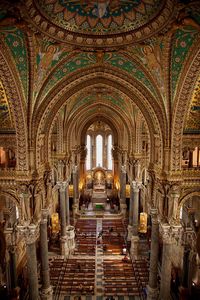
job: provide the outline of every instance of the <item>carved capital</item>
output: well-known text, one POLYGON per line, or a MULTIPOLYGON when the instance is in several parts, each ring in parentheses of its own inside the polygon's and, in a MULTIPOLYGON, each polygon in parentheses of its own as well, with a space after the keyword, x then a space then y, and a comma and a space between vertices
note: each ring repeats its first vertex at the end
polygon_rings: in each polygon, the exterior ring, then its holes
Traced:
POLYGON ((172 240, 178 244, 182 239, 182 226, 179 224, 174 224, 171 226, 172 236, 172 240))
POLYGON ((47 221, 49 213, 49 209, 42 209, 41 212, 41 224, 43 224, 47 223, 47 221))
POLYGON ((151 208, 150 211, 151 219, 153 224, 158 224, 158 212, 157 208, 151 208))
POLYGON ((20 234, 25 240, 26 244, 30 244, 34 243, 37 239, 39 235, 39 230, 38 226, 34 224, 31 224, 27 226, 22 226, 18 225, 17 228, 20 234))
POLYGON ((68 185, 68 181, 62 181, 64 182, 61 181, 59 182, 57 182, 58 187, 60 191, 61 192, 65 192, 68 185))
POLYGON ((170 244, 172 242, 171 237, 171 229, 170 225, 166 223, 167 224, 161 224, 160 230, 161 236, 162 234, 163 243, 168 244, 170 244))
POLYGON ((141 187, 141 182, 136 181, 132 181, 132 184, 133 192, 139 192, 139 190, 141 187))

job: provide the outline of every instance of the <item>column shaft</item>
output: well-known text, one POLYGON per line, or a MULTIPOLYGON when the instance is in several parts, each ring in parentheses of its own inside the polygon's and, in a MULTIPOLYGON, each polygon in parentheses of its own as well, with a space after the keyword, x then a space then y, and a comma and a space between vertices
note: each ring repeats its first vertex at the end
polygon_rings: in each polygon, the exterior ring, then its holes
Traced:
POLYGON ((164 300, 168 300, 170 299, 170 295, 171 275, 171 243, 169 230, 170 226, 165 226, 168 227, 162 234, 163 236, 163 248, 162 257, 161 276, 160 296, 160 299, 164 300))
POLYGON ((11 249, 10 253, 11 267, 11 286, 13 289, 17 287, 17 276, 16 261, 16 254, 15 250, 17 249, 13 248, 15 249, 11 249))
POLYGON ((129 210, 129 225, 131 225, 132 227, 133 223, 133 188, 131 183, 130 186, 130 195, 129 210))
POLYGON ((148 291, 148 300, 156 300, 158 297, 158 277, 157 279, 158 271, 158 262, 159 242, 159 225, 157 217, 158 212, 157 209, 151 209, 152 222, 151 241, 151 247, 150 266, 149 278, 148 291))
POLYGON ((47 221, 41 221, 40 228, 40 244, 41 262, 41 266, 42 284, 42 289, 46 289, 49 288, 50 284, 49 268, 48 251, 47 231, 47 221))
POLYGON ((120 201, 123 205, 124 204, 126 203, 126 172, 123 170, 121 170, 120 183, 120 201))
POLYGON ((61 188, 63 189, 60 189, 60 210, 61 226, 61 236, 66 236, 66 204, 65 193, 65 189, 61 188))
POLYGON ((67 226, 70 225, 70 216, 69 201, 69 197, 68 186, 67 184, 66 193, 66 224, 67 226))
POLYGON ((35 242, 32 243, 28 244, 27 245, 27 263, 28 271, 29 289, 29 298, 30 300, 34 300, 38 299, 38 283, 37 266, 36 249, 35 242))
POLYGON ((138 211, 139 207, 139 189, 138 187, 134 187, 133 190, 133 199, 134 197, 133 202, 133 234, 134 236, 138 235, 138 217, 139 209, 138 211))

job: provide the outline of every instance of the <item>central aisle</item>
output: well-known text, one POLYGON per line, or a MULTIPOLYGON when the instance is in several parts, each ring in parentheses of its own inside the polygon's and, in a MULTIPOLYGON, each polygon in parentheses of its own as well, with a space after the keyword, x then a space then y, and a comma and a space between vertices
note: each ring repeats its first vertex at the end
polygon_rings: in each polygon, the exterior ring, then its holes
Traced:
POLYGON ((80 296, 82 300, 104 300, 108 297, 113 296, 115 300, 135 300, 144 299, 142 291, 148 280, 148 272, 146 259, 132 262, 130 258, 128 262, 123 262, 122 248, 124 247, 126 234, 125 226, 121 217, 109 218, 86 218, 84 215, 84 218, 79 218, 75 224, 76 232, 76 247, 73 254, 71 254, 65 259, 60 256, 55 257, 51 262, 50 272, 51 278, 51 283, 54 288, 54 300, 78 300, 80 296))

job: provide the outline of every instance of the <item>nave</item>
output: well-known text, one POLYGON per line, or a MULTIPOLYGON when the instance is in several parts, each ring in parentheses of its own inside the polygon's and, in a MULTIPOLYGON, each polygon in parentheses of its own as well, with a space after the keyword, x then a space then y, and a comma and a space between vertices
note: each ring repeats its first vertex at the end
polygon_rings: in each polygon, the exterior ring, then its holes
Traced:
POLYGON ((127 240, 126 222, 120 217, 107 216, 106 218, 96 218, 80 217, 76 222, 75 227, 76 245, 74 250, 67 258, 59 255, 54 255, 50 251, 50 278, 54 293, 54 299, 61 300, 76 299, 81 296, 81 299, 105 299, 112 296, 116 299, 130 299, 134 300, 145 299, 145 289, 147 285, 149 276, 148 271, 149 266, 148 259, 148 245, 146 239, 141 239, 140 248, 141 255, 133 260, 129 254, 130 243, 127 240))

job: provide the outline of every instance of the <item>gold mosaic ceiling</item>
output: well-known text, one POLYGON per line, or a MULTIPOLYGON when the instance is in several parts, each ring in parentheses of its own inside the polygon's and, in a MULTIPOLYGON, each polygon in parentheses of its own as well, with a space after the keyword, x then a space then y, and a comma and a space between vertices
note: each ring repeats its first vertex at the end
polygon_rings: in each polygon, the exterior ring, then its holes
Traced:
POLYGON ((108 47, 117 46, 143 40, 146 38, 163 29, 170 20, 173 15, 173 9, 174 1, 170 0, 95 0, 33 0, 27 0, 23 10, 27 18, 31 18, 32 25, 38 30, 58 40, 80 46, 95 47, 108 47))

